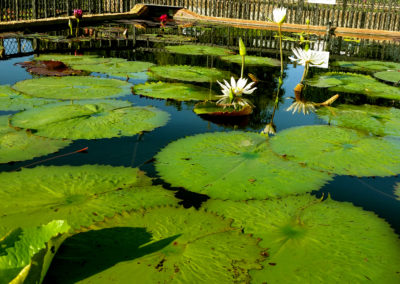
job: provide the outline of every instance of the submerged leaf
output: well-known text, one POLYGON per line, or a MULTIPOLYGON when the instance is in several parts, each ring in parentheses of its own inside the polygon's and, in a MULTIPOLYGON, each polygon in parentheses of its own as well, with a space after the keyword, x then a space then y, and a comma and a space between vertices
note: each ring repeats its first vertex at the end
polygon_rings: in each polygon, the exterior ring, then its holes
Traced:
POLYGON ((174 186, 183 187, 191 191, 208 195, 212 198, 237 200, 256 199, 263 199, 269 197, 283 196, 294 193, 307 192, 318 189, 332 178, 327 174, 309 169, 276 156, 272 151, 265 136, 253 133, 238 132, 218 133, 197 134, 171 143, 156 155, 156 170, 163 179, 174 186))
POLYGON ((156 77, 167 79, 177 80, 181 81, 198 82, 207 82, 219 80, 230 77, 230 72, 226 71, 219 70, 215 68, 210 68, 194 66, 180 65, 166 65, 164 66, 154 66, 150 68, 151 73, 156 77))
POLYGON ((384 81, 390 82, 391 83, 400 84, 400 69, 396 71, 385 71, 374 73, 373 76, 384 81))
POLYGON ((351 69, 357 71, 363 71, 372 72, 390 70, 400 70, 400 63, 393 62, 377 61, 337 61, 332 64, 336 66, 337 66, 351 69))
POLYGON ((324 125, 314 125, 291 128, 280 132, 274 137, 270 141, 271 148, 280 155, 283 155, 290 160, 303 163, 307 166, 315 169, 343 175, 366 176, 388 176, 395 175, 400 173, 400 140, 393 137, 381 138, 368 136, 356 130, 324 125))
POLYGON ((19 172, 6 172, 0 173, 0 235, 4 234, 13 228, 44 224, 55 219, 62 219, 67 221, 72 228, 77 229, 81 226, 89 226, 96 221, 102 221, 105 216, 112 216, 117 212, 151 206, 169 204, 177 204, 172 191, 165 190, 160 186, 152 186, 152 181, 136 168, 117 167, 96 165, 86 165, 77 167, 69 166, 54 166, 46 167, 42 166, 31 169, 23 169, 19 172))
MULTIPOLYGON (((279 60, 267 57, 249 56, 245 56, 245 65, 248 66, 267 66, 276 67, 280 66, 280 62, 279 60)), ((221 57, 222 60, 234 63, 241 64, 242 64, 242 57, 239 55, 231 55, 229 56, 225 56, 221 57)))
MULTIPOLYGON (((47 246, 49 241, 60 234, 68 232, 70 227, 64 220, 54 220, 47 224, 36 227, 29 227, 22 229, 16 229, 8 234, 2 239, 0 236, 0 279, 1 283, 23 283, 25 280, 32 265, 32 258, 42 250, 46 250, 50 251, 51 247, 47 246)), ((39 283, 40 279, 34 279, 39 283)), ((55 252, 53 251, 53 256, 55 252)))
POLYGON ((332 72, 324 73, 305 81, 307 85, 324 88, 328 88, 332 91, 337 92, 353 93, 362 94, 372 97, 400 100, 400 88, 387 85, 378 81, 370 76, 358 74, 351 73, 332 72))
POLYGON ((319 200, 312 196, 306 195, 292 196, 284 198, 259 201, 255 200, 244 202, 209 200, 205 205, 206 210, 234 219, 232 226, 243 229, 245 233, 253 234, 261 239, 260 246, 267 248, 268 257, 263 263, 263 270, 250 272, 253 283, 327 283, 400 283, 399 269, 400 265, 400 241, 389 225, 373 213, 365 211, 347 202, 338 202, 329 198, 324 201, 319 200))
POLYGON ((0 85, 0 110, 7 111, 12 111, 28 109, 33 107, 42 105, 53 102, 57 102, 55 100, 36 98, 30 97, 19 93, 13 90, 10 86, 6 85, 0 85))
POLYGON ((158 127, 165 125, 169 118, 169 114, 154 107, 141 107, 131 106, 130 102, 119 100, 102 100, 98 101, 79 101, 72 104, 65 102, 47 105, 15 114, 11 118, 11 126, 34 130, 36 135, 41 136, 55 138, 84 139, 107 138, 125 136, 131 136, 143 131, 150 131, 158 127))
POLYGON ((173 46, 166 46, 165 49, 166 49, 170 52, 175 53, 189 55, 202 55, 221 56, 225 56, 229 54, 230 54, 234 53, 228 49, 221 47, 216 46, 194 45, 175 45, 173 46))
POLYGON ((263 259, 261 255, 262 250, 257 246, 257 240, 230 227, 231 221, 200 210, 168 207, 164 207, 117 216, 91 227, 92 231, 84 232, 76 235, 66 241, 53 262, 54 266, 50 269, 47 279, 49 283, 68 283, 72 282, 89 283, 131 283, 133 279, 137 283, 246 283, 250 282, 249 270, 260 269, 259 261, 263 259))
POLYGON ((335 108, 332 107, 328 108, 319 108, 317 112, 318 116, 331 124, 339 126, 361 130, 379 136, 388 136, 386 135, 400 136, 400 110, 396 108, 383 107, 370 105, 364 105, 360 106, 352 105, 347 105, 343 104, 335 108))
POLYGON ((179 101, 206 100, 214 100, 219 99, 214 92, 208 89, 201 87, 189 84, 179 83, 172 83, 158 82, 156 83, 151 83, 139 84, 134 86, 134 90, 135 94, 141 95, 154 98, 167 99, 171 99, 179 101))
POLYGON ((68 100, 94 99, 110 97, 116 97, 129 94, 130 92, 131 84, 120 80, 100 78, 87 76, 67 76, 65 77, 45 77, 17 82, 13 87, 16 90, 28 95, 35 97, 68 100))
POLYGON ((55 152, 69 145, 72 141, 64 140, 56 140, 35 136, 23 130, 17 131, 9 126, 9 117, 5 115, 6 116, 0 116, 0 163, 7 163, 13 161, 23 161, 55 152))

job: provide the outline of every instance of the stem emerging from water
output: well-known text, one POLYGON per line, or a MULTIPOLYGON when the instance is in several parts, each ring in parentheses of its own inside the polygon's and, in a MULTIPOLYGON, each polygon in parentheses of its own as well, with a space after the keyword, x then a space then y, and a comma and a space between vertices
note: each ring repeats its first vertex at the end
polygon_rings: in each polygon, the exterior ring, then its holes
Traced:
POLYGON ((279 36, 280 52, 281 68, 281 78, 283 75, 283 58, 282 41, 281 24, 278 24, 279 30, 278 28, 279 36))
POLYGON ((245 61, 245 57, 243 54, 242 59, 242 63, 241 74, 241 78, 243 78, 244 72, 245 61))

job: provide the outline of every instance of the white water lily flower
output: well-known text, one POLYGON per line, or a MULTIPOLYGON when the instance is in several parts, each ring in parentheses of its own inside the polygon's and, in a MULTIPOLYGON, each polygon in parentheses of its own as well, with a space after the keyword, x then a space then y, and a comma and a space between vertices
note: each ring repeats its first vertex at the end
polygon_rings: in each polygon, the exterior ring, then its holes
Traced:
POLYGON ((316 66, 327 65, 327 58, 325 54, 318 51, 308 50, 304 50, 301 48, 293 48, 292 50, 296 58, 292 56, 288 58, 292 61, 294 61, 298 63, 298 64, 306 66, 307 63, 310 67, 316 66))
POLYGON ((233 105, 235 109, 237 105, 243 106, 252 105, 249 101, 240 97, 244 94, 251 94, 258 88, 250 88, 254 85, 254 81, 247 85, 247 79, 239 78, 237 82, 235 81, 234 77, 231 77, 231 81, 230 85, 225 79, 223 84, 217 80, 217 83, 221 86, 223 95, 219 96, 221 98, 215 103, 217 104, 226 106, 229 105, 233 105))
POLYGON ((273 11, 273 20, 275 23, 282 24, 286 17, 286 13, 287 9, 283 7, 279 8, 275 8, 273 11))

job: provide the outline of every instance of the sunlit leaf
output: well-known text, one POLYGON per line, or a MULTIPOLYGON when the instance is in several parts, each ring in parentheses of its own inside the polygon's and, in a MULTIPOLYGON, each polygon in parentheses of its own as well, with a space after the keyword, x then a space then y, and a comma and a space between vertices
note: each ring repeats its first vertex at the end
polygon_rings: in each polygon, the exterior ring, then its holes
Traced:
POLYGON ((139 84, 134 86, 134 90, 135 94, 141 95, 154 98, 167 99, 171 99, 179 101, 204 100, 214 100, 218 99, 214 91, 201 87, 189 84, 179 83, 172 83, 158 82, 156 83, 151 83, 139 84))
POLYGON ((385 71, 374 73, 373 76, 384 81, 397 84, 400 82, 400 67, 398 71, 385 71))
POLYGON ((400 140, 393 137, 389 137, 381 138, 369 136, 361 132, 355 130, 333 126, 321 125, 316 125, 312 126, 304 126, 287 129, 280 132, 270 140, 270 145, 274 151, 290 160, 303 163, 305 166, 337 174, 360 176, 388 176, 395 175, 400 173, 400 140))
POLYGON ((229 218, 235 219, 232 226, 243 229, 245 233, 249 233, 261 239, 260 246, 266 248, 268 257, 263 263, 263 270, 250 272, 252 279, 252 283, 391 283, 400 283, 400 240, 391 227, 383 220, 377 217, 374 213, 366 211, 347 202, 338 202, 329 198, 323 202, 310 195, 301 195, 277 199, 259 201, 255 200, 244 202, 210 200, 205 205, 207 211, 215 212, 229 218))
MULTIPOLYGON (((267 57, 251 56, 246 55, 248 56, 245 56, 245 65, 248 66, 272 66, 277 67, 275 66, 280 66, 280 62, 279 60, 267 57)), ((242 64, 242 57, 239 55, 231 55, 229 56, 225 56, 221 57, 222 60, 234 63, 241 64, 242 64)))
POLYGON ((130 92, 131 84, 120 80, 101 78, 86 76, 68 76, 64 77, 45 77, 17 82, 13 87, 16 90, 28 95, 35 97, 55 99, 68 100, 95 99, 110 97, 116 97, 129 94, 130 92))
POLYGON ((332 178, 327 174, 307 168, 278 157, 269 147, 268 138, 260 134, 241 132, 218 132, 214 133, 201 134, 184 138, 171 143, 156 155, 156 170, 163 179, 174 186, 183 187, 191 191, 208 195, 212 198, 237 200, 256 199, 263 199, 269 197, 283 196, 294 193, 307 192, 318 189, 332 178))
POLYGON ((154 66, 150 68, 152 75, 158 78, 165 79, 169 79, 182 81, 197 82, 207 82, 225 79, 230 77, 230 72, 226 71, 219 70, 214 68, 209 68, 196 66, 178 65, 166 65, 164 66, 154 66))
POLYGON ((66 283, 70 282, 91 283, 129 283, 133 280, 137 283, 244 283, 250 282, 249 270, 262 268, 258 262, 262 260, 261 250, 257 245, 257 240, 230 226, 231 221, 200 210, 166 207, 142 211, 127 213, 91 227, 92 231, 80 233, 67 240, 61 248, 53 263, 46 280, 50 283, 66 283))
POLYGON ((203 55, 222 56, 229 55, 235 53, 228 49, 221 47, 216 46, 194 45, 175 45, 173 46, 166 46, 165 49, 166 49, 170 52, 174 53, 190 55, 203 55))
POLYGON ((140 107, 132 106, 128 101, 116 100, 102 100, 98 101, 78 101, 73 104, 66 102, 51 104, 40 107, 15 114, 11 118, 11 126, 34 130, 35 135, 53 138, 84 139, 107 138, 125 136, 131 136, 143 131, 150 131, 158 127, 165 125, 169 118, 169 114, 154 107, 140 107))
POLYGON ((55 100, 36 98, 30 97, 19 93, 13 90, 10 86, 6 85, 0 85, 0 110, 9 111, 22 110, 31 108, 35 106, 39 106, 47 103, 56 102, 55 100))
POLYGON ((160 186, 152 186, 152 181, 136 168, 117 167, 97 165, 76 166, 57 166, 46 167, 42 166, 31 169, 23 169, 18 172, 0 172, 0 236, 14 228, 40 225, 58 219, 66 220, 70 226, 77 230, 80 226, 90 226, 93 222, 103 220, 105 216, 112 216, 117 212, 144 207, 167 204, 177 204, 172 191, 165 190, 160 186))
POLYGON ((352 70, 359 71, 375 72, 377 71, 396 70, 400 70, 400 63, 393 62, 377 61, 369 60, 371 61, 337 61, 332 64, 335 66, 339 66, 344 68, 348 68, 352 70))

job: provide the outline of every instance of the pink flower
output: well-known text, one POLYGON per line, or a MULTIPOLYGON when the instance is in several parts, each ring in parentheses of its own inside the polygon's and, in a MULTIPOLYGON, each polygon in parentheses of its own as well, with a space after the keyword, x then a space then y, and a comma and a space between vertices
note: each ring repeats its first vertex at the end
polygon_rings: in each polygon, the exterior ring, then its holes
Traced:
POLYGON ((82 15, 83 13, 81 9, 74 9, 73 13, 75 18, 80 19, 82 18, 82 15))
POLYGON ((166 22, 168 17, 166 14, 164 14, 160 16, 159 20, 162 22, 166 22))

